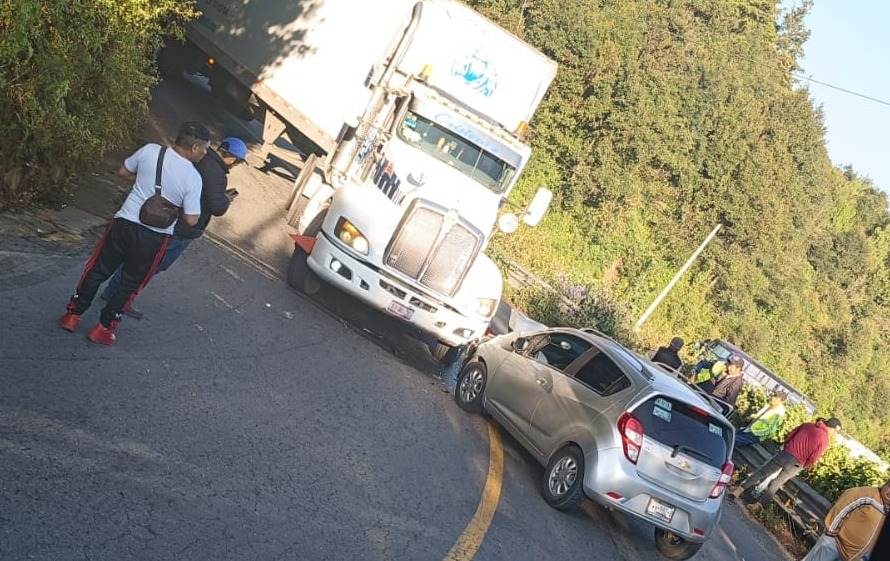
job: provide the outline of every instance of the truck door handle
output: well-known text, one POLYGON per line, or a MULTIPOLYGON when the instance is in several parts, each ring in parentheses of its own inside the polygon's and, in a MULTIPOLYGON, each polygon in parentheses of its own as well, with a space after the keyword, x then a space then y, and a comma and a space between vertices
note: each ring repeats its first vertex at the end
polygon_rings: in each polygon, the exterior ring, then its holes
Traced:
POLYGON ((550 391, 552 385, 550 381, 544 378, 537 378, 536 381, 537 384, 547 391, 550 391))

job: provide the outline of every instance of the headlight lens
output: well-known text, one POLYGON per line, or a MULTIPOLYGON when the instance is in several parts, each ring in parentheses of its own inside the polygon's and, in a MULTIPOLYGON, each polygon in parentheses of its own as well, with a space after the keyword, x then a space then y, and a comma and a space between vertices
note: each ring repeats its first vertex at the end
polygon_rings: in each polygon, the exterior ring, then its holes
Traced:
POLYGON ((338 222, 335 231, 335 236, 342 242, 358 253, 368 256, 369 250, 369 245, 367 240, 361 232, 349 221, 345 218, 341 217, 338 222))
POLYGON ((497 304, 497 299, 486 298, 478 299, 478 307, 477 312, 481 315, 485 317, 490 317, 494 314, 497 304))

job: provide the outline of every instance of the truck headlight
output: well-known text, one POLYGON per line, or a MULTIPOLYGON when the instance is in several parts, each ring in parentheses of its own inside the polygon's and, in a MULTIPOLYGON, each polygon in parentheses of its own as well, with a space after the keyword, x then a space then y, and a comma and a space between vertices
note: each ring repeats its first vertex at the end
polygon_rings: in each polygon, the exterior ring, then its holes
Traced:
POLYGON ((481 316, 486 317, 490 317, 494 314, 497 304, 497 299, 487 298, 478 299, 478 306, 477 311, 481 316))
POLYGON ((369 245, 367 240, 364 236, 350 221, 343 217, 338 220, 335 230, 335 236, 342 242, 358 253, 368 256, 369 250, 369 245))

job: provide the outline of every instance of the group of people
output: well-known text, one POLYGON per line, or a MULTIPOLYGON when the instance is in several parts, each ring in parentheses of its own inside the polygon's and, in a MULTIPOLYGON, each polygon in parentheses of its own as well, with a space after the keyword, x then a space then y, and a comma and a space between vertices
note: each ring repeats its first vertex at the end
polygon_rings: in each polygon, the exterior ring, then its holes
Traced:
MULTIPOLYGON (((696 385, 714 397, 735 406, 743 386, 743 375, 744 361, 741 356, 733 354, 725 361, 719 360, 715 361, 703 360, 694 366, 689 377, 689 382, 696 385)), ((674 337, 667 346, 660 347, 650 356, 653 362, 665 365, 677 371, 682 370, 683 362, 679 355, 680 350, 684 347, 684 340, 679 337, 674 337)))
MULTIPOLYGON (((824 521, 825 531, 803 561, 890 561, 890 526, 884 523, 890 508, 890 481, 880 487, 861 487, 849 489, 842 494, 828 512, 824 521)), ((749 504, 768 505, 783 486, 802 471, 813 468, 822 457, 841 428, 841 422, 835 417, 804 423, 792 430, 785 438, 781 449, 740 483, 730 488, 729 495, 749 504)), ((744 361, 739 355, 731 355, 727 361, 718 360, 714 361, 702 360, 693 367, 687 382, 734 406, 742 388, 744 361)), ((787 394, 776 390, 748 424, 736 433, 735 447, 748 446, 775 437, 785 422, 787 394)), ((684 346, 683 340, 675 336, 668 346, 658 348, 651 356, 652 361, 680 371, 684 365, 678 353, 684 346)))
POLYGON ((247 148, 243 140, 235 137, 225 138, 215 150, 210 148, 211 132, 200 122, 187 122, 180 127, 174 145, 169 148, 153 143, 146 144, 125 160, 117 171, 118 175, 134 182, 132 189, 108 226, 88 259, 64 314, 59 320, 59 327, 73 333, 104 282, 109 282, 102 295, 106 303, 100 315, 99 321, 86 335, 94 344, 113 345, 116 340, 115 331, 125 313, 139 319, 143 315, 134 309, 133 302, 156 273, 168 269, 193 240, 201 236, 208 225, 211 217, 225 214, 238 191, 228 188, 227 175, 232 168, 246 160, 247 148), (171 223, 162 226, 146 224, 146 207, 152 204, 159 205, 171 213, 171 223))

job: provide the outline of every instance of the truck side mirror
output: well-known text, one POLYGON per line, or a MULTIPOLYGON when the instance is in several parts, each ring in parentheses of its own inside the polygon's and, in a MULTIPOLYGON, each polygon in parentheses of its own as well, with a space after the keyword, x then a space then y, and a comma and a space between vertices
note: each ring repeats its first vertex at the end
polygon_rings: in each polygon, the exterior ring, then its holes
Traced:
POLYGON ((549 207, 553 197, 553 193, 548 189, 542 187, 538 189, 523 218, 523 222, 530 227, 536 227, 542 220, 549 207))

